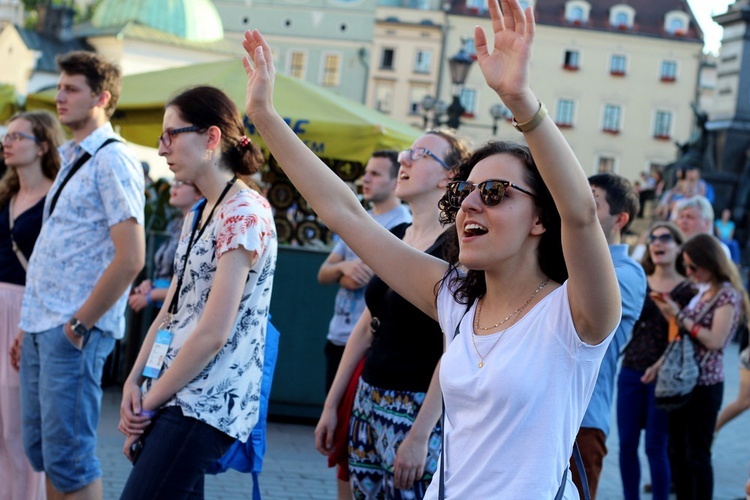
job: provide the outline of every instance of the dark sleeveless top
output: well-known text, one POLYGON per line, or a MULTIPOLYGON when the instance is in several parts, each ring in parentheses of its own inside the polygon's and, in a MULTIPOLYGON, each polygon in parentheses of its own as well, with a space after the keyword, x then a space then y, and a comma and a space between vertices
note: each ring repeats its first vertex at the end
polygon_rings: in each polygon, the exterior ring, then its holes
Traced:
MULTIPOLYGON (((10 224, 9 217, 10 203, 6 203, 0 211, 0 282, 25 286, 26 273, 12 247, 10 232, 10 224)), ((13 227, 13 238, 28 262, 42 226, 45 197, 22 213, 17 215, 13 227)))
MULTIPOLYGON (((423 313, 386 285, 378 276, 374 276, 365 289, 365 301, 373 317, 379 321, 379 325, 375 332, 371 347, 367 353, 362 378, 369 384, 382 389, 415 392, 426 392, 428 388, 435 368, 443 352, 443 336, 438 323, 423 313)), ((443 258, 443 247, 448 240, 445 232, 424 252, 439 258, 443 258)), ((406 223, 393 227, 390 231, 402 240, 406 230, 411 225, 406 223)))

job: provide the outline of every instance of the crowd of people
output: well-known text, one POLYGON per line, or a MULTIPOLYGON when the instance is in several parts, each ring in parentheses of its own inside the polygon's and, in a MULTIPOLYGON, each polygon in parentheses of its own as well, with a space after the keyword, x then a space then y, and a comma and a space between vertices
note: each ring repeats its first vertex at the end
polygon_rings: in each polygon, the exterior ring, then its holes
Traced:
MULTIPOLYGON (((377 151, 367 164, 361 186, 369 212, 341 179, 300 140, 273 108, 275 66, 272 49, 257 29, 244 34, 247 93, 244 111, 287 176, 339 240, 318 272, 319 283, 339 285, 325 348, 327 397, 314 435, 316 447, 337 469, 339 499, 548 498, 595 498, 615 406, 624 499, 638 499, 642 488, 638 446, 644 429, 654 499, 667 499, 673 488, 679 500, 712 498, 711 445, 716 432, 750 405, 750 361, 743 351, 740 395, 722 411, 724 349, 750 317, 750 303, 732 254, 731 212, 715 223, 709 186, 688 169, 678 189, 643 178, 650 195, 612 172, 588 177, 528 81, 535 26, 533 12, 515 0, 490 0, 491 33, 475 28, 476 54, 487 84, 510 111, 526 144, 491 141, 473 150, 450 130, 427 130, 405 152, 377 151), (670 344, 684 338, 693 346, 700 373, 683 405, 666 411, 657 404, 654 387, 670 344), (632 254, 623 237, 659 190, 657 216, 632 254)), ((99 54, 74 51, 58 59, 57 117, 47 112, 21 112, 11 119, 1 144, 7 170, 0 181, 0 420, 2 424, 0 482, 13 499, 102 498, 102 471, 95 452, 105 360, 125 331, 124 312, 153 306, 155 313, 123 388, 119 429, 124 434, 123 455, 134 464, 120 498, 203 498, 204 475, 236 442, 247 442, 260 418, 264 351, 277 248, 273 213, 253 176, 264 166, 260 149, 246 137, 240 111, 223 91, 206 85, 179 91, 166 103, 158 150, 174 174, 169 203, 181 213, 156 253, 154 274, 134 284, 145 263, 144 180, 141 165, 110 123, 120 94, 121 71, 99 54), (68 128, 73 138, 63 143, 61 124, 68 128)))

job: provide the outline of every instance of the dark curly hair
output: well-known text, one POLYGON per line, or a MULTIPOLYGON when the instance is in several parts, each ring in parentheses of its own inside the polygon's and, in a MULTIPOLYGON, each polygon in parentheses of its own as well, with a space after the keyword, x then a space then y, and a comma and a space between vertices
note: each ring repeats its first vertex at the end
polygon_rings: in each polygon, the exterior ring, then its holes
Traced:
POLYGON ((196 86, 185 90, 174 96, 167 102, 166 107, 174 106, 183 120, 205 130, 213 126, 219 127, 222 136, 221 151, 221 162, 247 184, 257 190, 257 183, 252 180, 251 176, 260 170, 263 164, 263 157, 259 147, 252 143, 245 135, 245 130, 238 109, 232 100, 220 89, 210 86, 196 86))
MULTIPOLYGON (((541 220, 545 229, 538 248, 538 261, 542 270, 548 277, 557 282, 564 282, 569 277, 563 256, 561 240, 561 219, 553 198, 542 178, 527 146, 513 142, 499 141, 491 141, 478 148, 465 160, 456 166, 454 170, 453 180, 466 180, 475 165, 485 158, 500 154, 506 154, 519 159, 526 168, 525 178, 530 190, 536 194, 534 201, 541 213, 541 220)), ((458 273, 450 284, 458 303, 469 304, 486 293, 485 271, 469 270, 465 275, 458 273)), ((444 257, 449 263, 449 269, 445 276, 450 276, 458 266, 459 247, 457 229, 453 227, 444 257)), ((455 224, 456 215, 459 209, 451 206, 447 192, 439 202, 440 220, 443 225, 455 224)))

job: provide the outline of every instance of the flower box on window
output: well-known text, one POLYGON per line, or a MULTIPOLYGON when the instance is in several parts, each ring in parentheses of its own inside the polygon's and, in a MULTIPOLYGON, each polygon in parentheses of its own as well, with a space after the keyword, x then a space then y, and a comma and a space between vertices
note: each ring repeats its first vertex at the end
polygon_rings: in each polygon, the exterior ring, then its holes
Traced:
POLYGON ((618 30, 623 31, 627 31, 629 28, 630 27, 626 24, 622 23, 617 26, 617 28, 618 30))
POLYGON ((675 82, 676 80, 675 76, 667 75, 662 75, 660 79, 661 82, 670 83, 675 82))
POLYGON ((571 25, 576 26, 581 26, 583 25, 583 21, 579 19, 578 19, 571 21, 571 25))
POLYGON ((619 135, 620 131, 619 129, 611 129, 605 128, 601 130, 603 131, 601 132, 613 135, 619 135))
POLYGON ((579 70, 579 66, 578 65, 568 64, 564 64, 563 67, 564 70, 569 71, 577 71, 579 70))
POLYGON ((572 123, 560 122, 555 122, 556 126, 560 129, 569 129, 573 128, 573 124, 572 123))
POLYGON ((471 111, 465 111, 467 112, 462 113, 461 117, 466 118, 475 118, 475 113, 471 111))
POLYGON ((666 134, 654 134, 653 138, 656 140, 664 141, 668 141, 671 139, 670 135, 666 134))
POLYGON ((613 76, 620 77, 625 76, 625 71, 623 70, 610 70, 610 75, 613 76))

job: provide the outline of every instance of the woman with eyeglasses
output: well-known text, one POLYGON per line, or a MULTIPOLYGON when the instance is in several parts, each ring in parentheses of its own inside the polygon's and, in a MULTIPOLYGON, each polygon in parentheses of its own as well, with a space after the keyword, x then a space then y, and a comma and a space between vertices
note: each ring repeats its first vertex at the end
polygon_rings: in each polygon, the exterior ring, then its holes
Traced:
POLYGON ((718 239, 709 234, 699 234, 685 242, 682 249, 682 255, 688 277, 698 286, 698 294, 683 308, 669 297, 652 295, 663 316, 675 322, 681 330, 683 335, 689 335, 694 343, 696 360, 699 365, 699 378, 688 403, 681 407, 669 412, 669 441, 672 472, 678 499, 712 499, 714 485, 711 458, 711 449, 718 413, 722 403, 724 383, 723 353, 743 314, 745 318, 750 317, 750 303, 737 269, 723 250, 718 239))
POLYGON ((435 499, 444 488, 445 498, 554 498, 559 491, 566 498, 578 498, 567 468, 574 441, 594 387, 599 367, 621 313, 619 291, 608 247, 596 216, 595 202, 585 174, 561 133, 529 87, 528 77, 535 26, 532 8, 522 9, 518 0, 489 1, 494 39, 490 48, 483 28, 475 28, 476 53, 486 81, 512 113, 529 147, 495 141, 481 147, 457 167, 440 203, 442 221, 456 224, 450 236, 456 246, 446 262, 411 248, 370 220, 348 188, 300 142, 272 107, 274 69, 271 49, 257 30, 245 33, 244 46, 250 58, 244 61, 248 77, 246 112, 287 175, 318 214, 389 286, 441 325, 447 347, 439 365, 439 381, 445 404, 444 456, 424 498, 435 499))
POLYGON ((158 149, 178 182, 193 184, 206 198, 186 218, 174 260, 175 273, 161 309, 148 332, 132 370, 123 387, 120 429, 127 437, 122 451, 134 465, 120 498, 126 499, 203 498, 204 472, 237 441, 246 442, 258 420, 267 321, 277 249, 276 233, 270 206, 250 178, 262 165, 262 153, 246 136, 239 112, 229 97, 216 87, 198 86, 179 93, 167 103, 158 149))
POLYGON ((20 359, 19 320, 26 275, 26 267, 42 225, 44 200, 60 167, 60 159, 57 149, 63 142, 62 130, 58 121, 51 113, 41 111, 20 113, 13 116, 8 124, 7 134, 2 136, 3 156, 7 169, 0 182, 0 463, 5 464, 0 470, 0 484, 8 498, 31 499, 44 498, 44 475, 33 471, 27 460, 21 439, 21 421, 18 374, 20 359))
MULTIPOLYGON (((442 333, 438 323, 415 307, 375 275, 364 291, 366 308, 351 333, 315 432, 316 448, 326 456, 335 452, 334 434, 337 426, 348 426, 348 473, 351 490, 355 498, 422 498, 435 470, 440 451, 441 429, 436 425, 440 414, 439 399, 424 400, 443 349, 442 333), (365 356, 365 361, 357 388, 349 422, 339 422, 337 412, 358 363, 365 356)), ((400 165, 395 194, 409 205, 413 223, 397 225, 390 232, 410 247, 437 258, 442 258, 448 234, 440 222, 438 203, 450 178, 450 166, 464 160, 468 151, 466 144, 449 131, 427 131, 397 157, 400 165)), ((339 474, 339 480, 347 476, 339 474)))
POLYGON ((645 449, 649 464, 653 499, 668 500, 670 492, 670 470, 668 450, 668 414, 655 406, 654 392, 657 363, 667 346, 669 340, 669 326, 650 294, 667 294, 681 307, 687 304, 696 292, 691 282, 685 278, 685 270, 679 255, 684 238, 678 227, 668 222, 656 222, 648 231, 646 253, 642 261, 648 283, 647 294, 641 314, 633 329, 632 337, 624 351, 618 380, 617 403, 617 418, 620 448, 619 459, 624 499, 629 500, 640 498, 641 471, 638 452, 642 428, 645 429, 645 449))
POLYGON ((156 250, 154 254, 154 266, 153 279, 144 280, 132 290, 127 303, 133 311, 140 312, 150 305, 161 307, 166 296, 173 274, 173 263, 184 221, 191 209, 203 196, 194 184, 177 180, 173 180, 170 185, 170 191, 169 204, 180 211, 182 217, 174 217, 168 224, 166 230, 166 236, 156 250))

